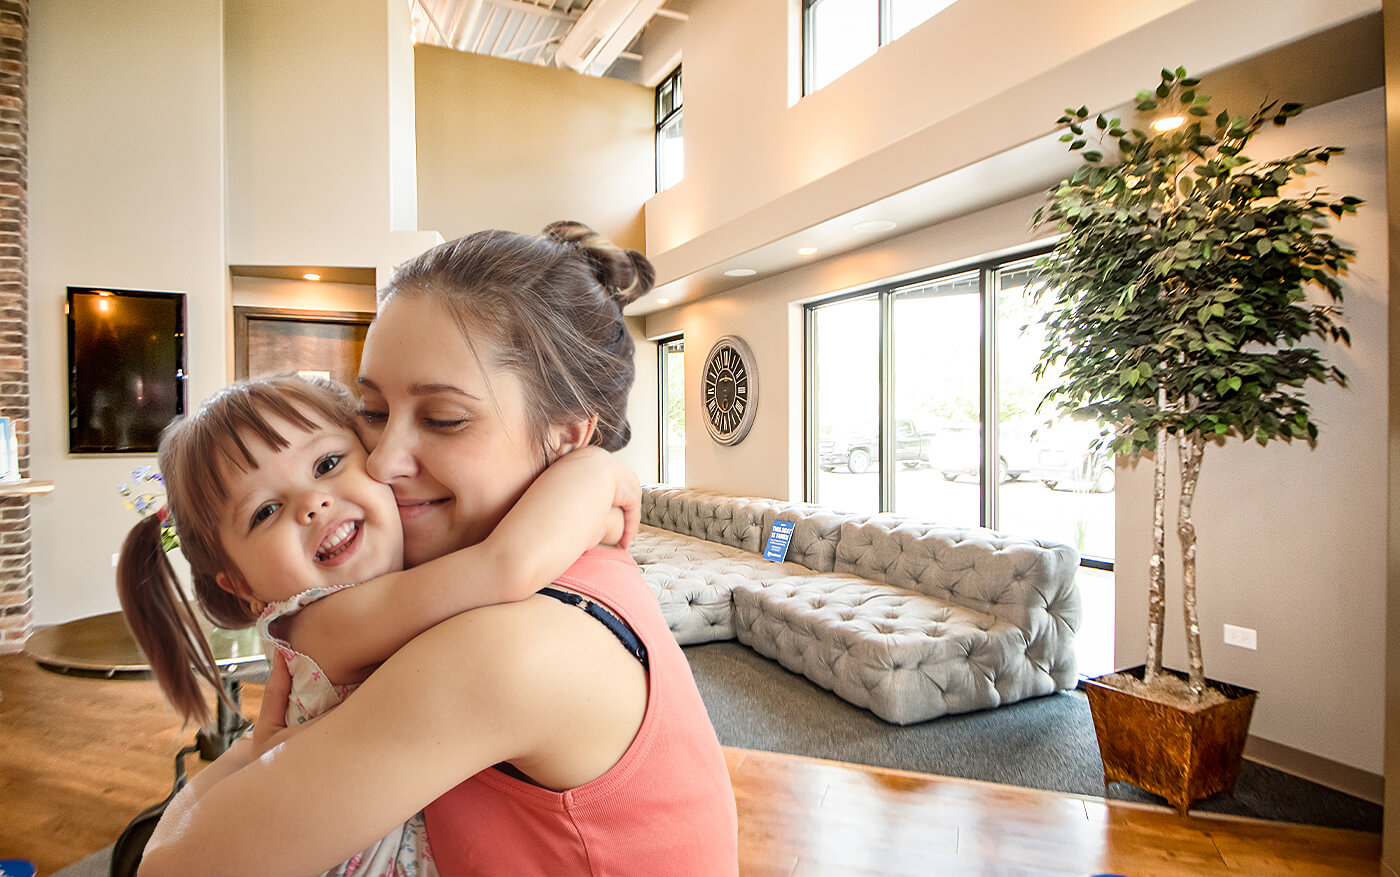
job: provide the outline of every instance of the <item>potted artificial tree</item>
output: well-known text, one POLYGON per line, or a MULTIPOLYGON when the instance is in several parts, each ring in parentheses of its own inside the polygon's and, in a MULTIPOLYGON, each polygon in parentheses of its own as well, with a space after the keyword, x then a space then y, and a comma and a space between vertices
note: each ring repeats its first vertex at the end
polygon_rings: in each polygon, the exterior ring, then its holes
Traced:
POLYGON ((1205 678, 1197 613, 1196 536, 1191 507, 1206 446, 1233 437, 1259 442, 1317 439, 1303 390, 1307 381, 1346 383, 1315 348, 1296 346, 1308 337, 1350 343, 1337 318, 1342 291, 1336 278, 1353 254, 1326 231, 1328 219, 1354 213, 1361 200, 1300 189, 1290 183, 1344 150, 1318 146, 1277 159, 1257 162, 1243 154, 1251 139, 1267 123, 1281 125, 1302 110, 1298 104, 1267 103, 1251 116, 1213 115, 1197 81, 1180 68, 1163 71, 1156 90, 1138 92, 1136 112, 1177 118, 1146 131, 1079 107, 1059 118, 1069 149, 1082 152, 1084 164, 1051 191, 1034 218, 1037 225, 1053 224, 1063 235, 1043 261, 1046 341, 1035 375, 1058 374, 1057 384, 1045 397, 1064 413, 1101 420, 1112 428, 1103 440, 1116 455, 1154 454, 1154 547, 1149 565, 1149 615, 1145 665, 1087 682, 1107 782, 1121 779, 1164 797, 1184 815, 1192 801, 1234 787, 1256 692, 1205 678), (1187 673, 1162 669, 1165 580, 1164 516, 1167 437, 1176 439, 1180 472, 1177 521, 1188 660, 1187 673), (1327 304, 1310 304, 1304 296, 1314 285, 1326 292, 1327 304))

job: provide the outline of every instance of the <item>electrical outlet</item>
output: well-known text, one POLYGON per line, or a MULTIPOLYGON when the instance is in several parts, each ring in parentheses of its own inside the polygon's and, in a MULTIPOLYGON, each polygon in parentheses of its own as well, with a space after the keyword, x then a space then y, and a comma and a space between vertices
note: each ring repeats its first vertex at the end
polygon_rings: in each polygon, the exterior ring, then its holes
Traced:
POLYGON ((1257 633, 1255 629, 1242 627, 1224 623, 1224 643, 1251 650, 1257 650, 1257 633))
POLYGON ((116 568, 118 565, 120 557, 120 553, 113 553, 111 556, 111 563, 113 568, 116 568))

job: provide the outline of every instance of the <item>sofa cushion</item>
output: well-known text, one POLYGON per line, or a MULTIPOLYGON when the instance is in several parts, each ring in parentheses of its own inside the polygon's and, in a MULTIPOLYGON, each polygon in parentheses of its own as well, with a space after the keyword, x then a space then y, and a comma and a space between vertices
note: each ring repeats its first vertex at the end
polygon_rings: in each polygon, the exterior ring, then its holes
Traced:
POLYGON ((761 582, 747 581, 734 585, 735 629, 739 641, 891 723, 907 724, 947 714, 982 709, 1055 691, 1060 686, 1046 667, 1027 654, 1024 632, 999 618, 911 591, 849 575, 817 574, 761 582))
POLYGON ((768 562, 752 553, 642 524, 629 550, 641 569, 643 578, 657 597, 668 626, 681 645, 734 639, 732 590, 741 581, 763 580, 792 574, 794 568, 768 562))
POLYGON ((836 570, 890 584, 992 615, 1023 630, 1031 657, 1046 664, 1061 687, 1070 688, 1078 681, 1073 638, 1082 621, 1082 605, 1075 579, 1080 556, 1072 547, 1059 543, 1015 538, 983 528, 958 529, 903 521, 882 516, 864 521, 848 521, 843 525, 835 563, 836 570))
POLYGON ((861 517, 832 511, 821 506, 793 503, 776 504, 764 512, 761 538, 766 542, 775 520, 792 521, 794 525, 785 559, 817 572, 832 572, 835 568, 837 546, 843 525, 850 521, 865 520, 861 517))

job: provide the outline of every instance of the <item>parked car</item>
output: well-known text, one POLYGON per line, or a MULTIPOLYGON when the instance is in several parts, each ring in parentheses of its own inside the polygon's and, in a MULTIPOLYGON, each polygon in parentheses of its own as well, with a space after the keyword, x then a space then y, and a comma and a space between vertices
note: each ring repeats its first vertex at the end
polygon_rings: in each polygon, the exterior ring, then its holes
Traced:
POLYGON ((1048 421, 1031 433, 1032 457, 1028 475, 1043 482, 1048 488, 1086 490, 1097 493, 1108 493, 1115 489, 1115 460, 1100 440, 1110 435, 1110 428, 1096 421, 1060 419, 1048 421))
MULTIPOLYGON (((834 471, 842 466, 852 473, 863 473, 879 465, 879 443, 873 431, 860 433, 838 433, 819 442, 819 465, 823 471, 834 471)), ((915 468, 927 462, 923 438, 915 424, 909 420, 899 420, 896 424, 895 445, 896 461, 908 468, 915 468)))
MULTIPOLYGON (((927 439, 929 465, 940 472, 945 480, 952 481, 962 476, 980 479, 980 428, 975 425, 941 427, 932 431, 927 439)), ((1014 425, 1004 423, 999 434, 997 474, 999 483, 1018 480, 1028 469, 1028 456, 1026 432, 1014 425)))

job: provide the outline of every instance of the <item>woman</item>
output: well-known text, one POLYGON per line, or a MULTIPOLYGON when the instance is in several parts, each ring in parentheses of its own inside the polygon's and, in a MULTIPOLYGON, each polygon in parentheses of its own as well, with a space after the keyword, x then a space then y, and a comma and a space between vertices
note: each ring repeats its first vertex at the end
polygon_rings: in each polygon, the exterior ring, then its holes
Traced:
MULTIPOLYGON (((686 663, 630 557, 622 550, 594 549, 559 580, 557 592, 467 612, 426 631, 388 660, 345 703, 322 718, 281 734, 263 758, 212 766, 171 804, 143 860, 142 874, 307 874, 338 862, 420 809, 426 809, 429 839, 442 874, 737 874, 736 816, 724 760, 686 663)), ((486 231, 437 247, 403 268, 384 292, 364 349, 360 379, 369 473, 392 486, 404 528, 404 558, 410 566, 482 540, 553 457, 592 444, 616 451, 629 439, 624 409, 633 371, 633 347, 620 308, 650 287, 654 274, 643 256, 615 248, 581 225, 559 222, 538 237, 486 231)))

